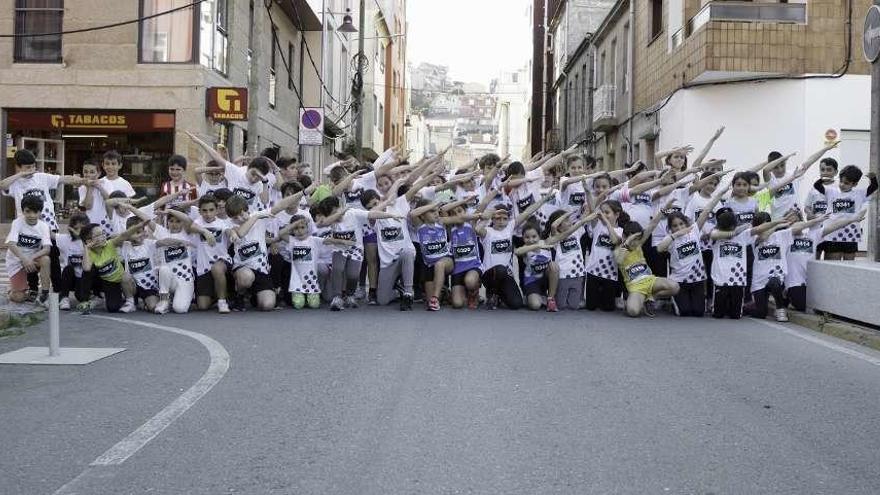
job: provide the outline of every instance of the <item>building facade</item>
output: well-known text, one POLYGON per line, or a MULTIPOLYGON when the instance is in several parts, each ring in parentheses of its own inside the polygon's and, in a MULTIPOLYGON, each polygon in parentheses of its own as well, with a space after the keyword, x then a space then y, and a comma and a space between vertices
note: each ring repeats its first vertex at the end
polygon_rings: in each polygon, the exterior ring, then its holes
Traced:
POLYGON ((494 92, 496 99, 496 105, 494 114, 496 126, 498 130, 497 146, 495 152, 500 156, 510 155, 512 160, 523 160, 528 158, 531 154, 528 149, 528 107, 529 87, 528 83, 529 67, 526 65, 519 69, 511 71, 502 71, 494 88, 494 92))

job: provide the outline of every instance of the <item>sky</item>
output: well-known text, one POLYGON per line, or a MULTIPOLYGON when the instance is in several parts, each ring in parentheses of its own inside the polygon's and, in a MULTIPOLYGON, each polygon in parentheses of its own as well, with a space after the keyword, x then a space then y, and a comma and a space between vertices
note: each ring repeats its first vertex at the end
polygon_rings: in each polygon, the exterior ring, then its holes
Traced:
POLYGON ((515 69, 523 66, 531 57, 531 29, 528 14, 529 0, 407 0, 408 38, 408 61, 415 66, 423 61, 448 66, 452 80, 487 84, 503 70, 515 69))

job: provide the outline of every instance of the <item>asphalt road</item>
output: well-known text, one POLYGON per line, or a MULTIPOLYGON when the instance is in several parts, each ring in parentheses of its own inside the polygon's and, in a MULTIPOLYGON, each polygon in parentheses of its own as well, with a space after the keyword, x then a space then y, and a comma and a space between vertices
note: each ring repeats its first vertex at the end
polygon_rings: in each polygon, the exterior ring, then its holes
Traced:
MULTIPOLYGON (((191 338, 154 329, 65 314, 63 346, 124 346, 130 350, 86 367, 0 366, 0 494, 10 494, 86 494, 522 494, 880 494, 880 354, 803 331, 803 335, 839 347, 835 350, 762 323, 680 319, 630 320, 618 314, 459 311, 401 313, 389 308, 364 308, 339 314, 322 311, 235 315, 198 314, 160 317, 138 314, 129 318, 198 332, 218 340, 231 356, 227 374, 196 404, 120 466, 94 468, 88 465, 192 386, 210 364, 207 350, 191 338)), ((33 329, 25 336, 0 340, 0 352, 45 342, 45 329, 33 329)))

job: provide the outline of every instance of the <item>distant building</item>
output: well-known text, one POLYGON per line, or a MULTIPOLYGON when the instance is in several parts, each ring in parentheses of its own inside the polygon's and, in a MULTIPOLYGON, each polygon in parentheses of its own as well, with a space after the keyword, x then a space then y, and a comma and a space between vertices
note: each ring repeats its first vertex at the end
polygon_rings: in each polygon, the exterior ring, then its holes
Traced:
POLYGON ((496 103, 494 115, 495 124, 498 130, 496 153, 500 156, 510 155, 512 160, 521 160, 527 158, 532 154, 527 151, 528 135, 528 98, 529 94, 528 71, 527 65, 518 70, 512 71, 503 71, 493 85, 493 91, 496 98, 496 103))

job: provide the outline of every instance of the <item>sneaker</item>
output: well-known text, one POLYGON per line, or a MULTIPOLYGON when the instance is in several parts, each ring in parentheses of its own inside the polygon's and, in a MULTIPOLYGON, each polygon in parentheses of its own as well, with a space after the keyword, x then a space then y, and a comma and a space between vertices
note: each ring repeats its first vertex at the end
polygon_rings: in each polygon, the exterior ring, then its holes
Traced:
POLYGON ((48 306, 49 291, 45 290, 41 291, 36 300, 36 304, 37 304, 44 307, 48 306))
POLYGON ((377 295, 376 297, 375 291, 371 290, 368 296, 368 305, 373 306, 379 305, 378 304, 377 295))
POLYGON ((547 307, 547 312, 557 312, 558 310, 555 298, 549 297, 547 298, 546 309, 547 307))
POLYGON ((780 308, 775 310, 775 317, 777 322, 789 322, 789 318, 787 314, 787 310, 784 308, 780 308))
POLYGON ((60 300, 59 305, 59 309, 62 310, 70 310, 71 308, 71 303, 69 298, 65 297, 60 300))
POLYGON ((135 300, 129 299, 125 301, 125 303, 120 307, 119 311, 122 313, 132 313, 136 311, 136 307, 134 301, 135 300))
POLYGON ((345 309, 345 304, 343 298, 339 296, 335 296, 331 302, 330 307, 331 311, 341 311, 345 309))
MULTIPOLYGON (((353 298, 357 300, 364 300, 366 297, 366 292, 364 288, 359 286, 356 290, 353 298)), ((351 298, 351 296, 348 297, 351 298)))
POLYGON ((653 318, 655 315, 654 301, 650 300, 646 300, 644 304, 644 312, 646 316, 653 318))
POLYGON ((478 308, 479 302, 479 295, 478 291, 469 291, 467 295, 467 303, 468 309, 474 310, 478 308))
POLYGON ((499 308, 498 307, 498 296, 494 294, 489 294, 489 296, 486 300, 486 308, 490 311, 494 311, 499 308))
POLYGON ((91 314, 92 304, 91 306, 90 302, 86 301, 87 302, 82 302, 78 304, 76 309, 80 312, 81 315, 87 315, 91 314))
POLYGON ((439 311, 440 307, 440 303, 438 298, 436 297, 432 297, 428 300, 427 305, 427 310, 430 311, 439 311))
POLYGON ((31 303, 36 303, 38 299, 38 293, 37 291, 29 290, 27 293, 26 302, 31 303))
POLYGON ((345 306, 349 308, 358 308, 357 298, 352 296, 348 296, 345 300, 345 306))
POLYGON ((408 293, 404 293, 400 300, 400 311, 411 311, 413 308, 413 295, 408 293))
POLYGON ((232 299, 232 304, 230 305, 230 309, 237 312, 244 312, 246 309, 245 304, 245 300, 244 295, 240 294, 236 294, 232 299))
POLYGON ((231 312, 228 302, 224 299, 219 299, 217 302, 217 308, 219 313, 223 314, 227 314, 231 312))
POLYGON ((160 300, 157 304, 154 310, 155 314, 167 314, 169 310, 169 302, 166 300, 160 300))
POLYGON ((103 305, 104 303, 104 299, 100 297, 95 297, 90 300, 91 308, 92 309, 96 309, 103 305))

